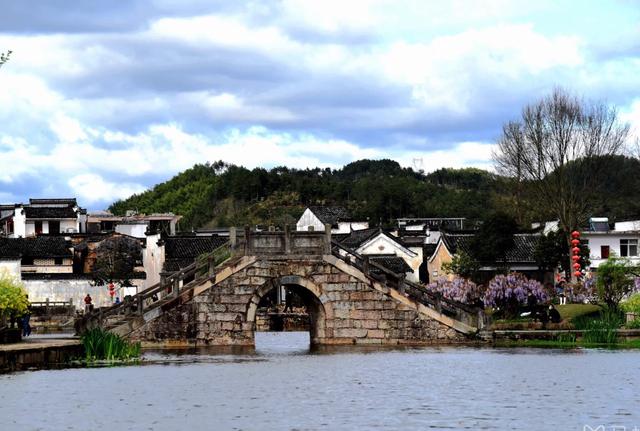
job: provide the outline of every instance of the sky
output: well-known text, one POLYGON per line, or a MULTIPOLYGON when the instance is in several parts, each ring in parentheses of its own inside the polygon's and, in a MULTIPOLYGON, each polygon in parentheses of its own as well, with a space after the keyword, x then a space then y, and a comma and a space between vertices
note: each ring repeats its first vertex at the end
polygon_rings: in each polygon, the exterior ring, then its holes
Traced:
POLYGON ((75 197, 88 209, 103 209, 115 200, 142 191, 196 164, 220 160, 248 167, 337 167, 362 158, 390 158, 404 165, 429 172, 442 167, 492 168, 491 152, 504 122, 518 118, 523 106, 538 100, 559 85, 583 97, 615 105, 637 134, 640 129, 640 2, 634 0, 606 1, 403 0, 241 1, 184 0, 114 1, 21 0, 0 2, 0 52, 14 51, 9 61, 0 70, 0 203, 24 202, 30 197, 75 197))

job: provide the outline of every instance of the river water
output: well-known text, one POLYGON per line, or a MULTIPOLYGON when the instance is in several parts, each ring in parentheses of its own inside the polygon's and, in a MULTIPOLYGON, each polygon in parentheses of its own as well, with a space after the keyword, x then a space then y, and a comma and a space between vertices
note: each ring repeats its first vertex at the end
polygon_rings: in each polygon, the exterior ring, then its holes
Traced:
POLYGON ((31 371, 0 376, 0 430, 316 430, 422 430, 429 429, 592 430, 604 431, 640 428, 640 351, 513 349, 450 347, 363 350, 354 348, 319 352, 309 350, 307 333, 257 333, 255 352, 220 353, 211 351, 192 354, 181 352, 145 352, 144 365, 101 368, 31 371))

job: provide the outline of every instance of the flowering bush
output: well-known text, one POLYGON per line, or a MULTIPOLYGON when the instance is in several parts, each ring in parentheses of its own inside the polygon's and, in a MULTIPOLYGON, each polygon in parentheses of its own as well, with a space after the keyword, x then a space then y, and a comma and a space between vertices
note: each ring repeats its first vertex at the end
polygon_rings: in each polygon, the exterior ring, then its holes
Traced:
POLYGON ((545 302, 550 298, 541 283, 534 280, 530 280, 521 274, 517 273, 512 273, 507 275, 498 275, 490 281, 484 295, 483 301, 485 305, 503 310, 509 315, 515 315, 519 306, 526 305, 530 293, 534 296, 538 303, 545 302))
POLYGON ((471 281, 461 277, 456 277, 449 281, 446 277, 439 277, 436 281, 429 284, 427 288, 433 292, 440 293, 444 298, 468 304, 475 304, 481 300, 483 294, 483 290, 482 286, 477 285, 471 281))
POLYGON ((597 302, 597 291, 595 277, 587 278, 582 282, 579 281, 573 284, 567 285, 564 292, 569 301, 575 303, 597 302))

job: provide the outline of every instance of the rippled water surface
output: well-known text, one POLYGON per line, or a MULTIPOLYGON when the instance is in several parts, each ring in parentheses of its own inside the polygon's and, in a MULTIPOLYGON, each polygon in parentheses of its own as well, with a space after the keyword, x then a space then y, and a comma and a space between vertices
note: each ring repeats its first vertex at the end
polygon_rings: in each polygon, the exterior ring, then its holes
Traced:
POLYGON ((393 350, 341 349, 337 351, 309 352, 308 335, 300 333, 259 333, 256 352, 209 353, 146 352, 144 366, 36 371, 0 376, 0 430, 123 430, 127 429, 186 430, 389 429, 452 429, 583 430, 602 426, 608 431, 614 426, 640 427, 640 351, 504 349, 454 347, 393 350))

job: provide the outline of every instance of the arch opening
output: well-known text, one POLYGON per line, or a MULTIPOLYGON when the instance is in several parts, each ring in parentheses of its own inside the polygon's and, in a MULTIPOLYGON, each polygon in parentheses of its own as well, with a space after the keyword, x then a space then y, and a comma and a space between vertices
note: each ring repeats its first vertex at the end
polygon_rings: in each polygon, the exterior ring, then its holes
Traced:
POLYGON ((308 332, 310 345, 318 344, 325 336, 325 330, 327 314, 324 305, 320 299, 320 291, 318 287, 308 280, 298 276, 287 276, 273 279, 259 288, 251 301, 247 315, 247 321, 253 323, 254 337, 256 332, 308 332))

